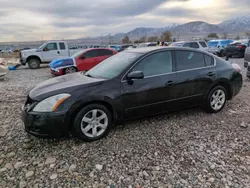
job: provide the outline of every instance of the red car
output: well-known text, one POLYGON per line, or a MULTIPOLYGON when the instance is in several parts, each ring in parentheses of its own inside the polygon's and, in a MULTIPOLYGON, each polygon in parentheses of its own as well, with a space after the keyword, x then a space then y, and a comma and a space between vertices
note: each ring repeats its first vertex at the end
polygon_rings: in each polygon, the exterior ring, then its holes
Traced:
POLYGON ((117 53, 117 52, 111 49, 101 48, 92 48, 90 49, 80 50, 79 52, 75 53, 72 57, 56 60, 55 60, 50 63, 51 73, 58 76, 75 72, 81 71, 85 71, 89 70, 107 58, 117 53))

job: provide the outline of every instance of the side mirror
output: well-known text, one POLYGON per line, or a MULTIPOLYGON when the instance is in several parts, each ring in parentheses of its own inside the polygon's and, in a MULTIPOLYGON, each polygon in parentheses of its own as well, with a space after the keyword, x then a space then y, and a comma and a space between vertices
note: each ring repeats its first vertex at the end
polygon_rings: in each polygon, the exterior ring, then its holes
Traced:
POLYGON ((42 50, 44 51, 48 51, 50 50, 46 47, 42 50))
POLYGON ((83 59, 82 60, 86 58, 83 54, 82 56, 79 57, 79 59, 83 59))
POLYGON ((132 71, 134 72, 130 72, 127 76, 128 81, 129 80, 136 79, 143 79, 144 77, 144 75, 142 71, 132 71))

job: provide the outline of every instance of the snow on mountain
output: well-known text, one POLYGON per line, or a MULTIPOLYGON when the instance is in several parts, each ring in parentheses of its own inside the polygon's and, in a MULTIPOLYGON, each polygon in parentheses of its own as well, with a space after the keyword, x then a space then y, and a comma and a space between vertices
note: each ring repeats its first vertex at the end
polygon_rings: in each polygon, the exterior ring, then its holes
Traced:
POLYGON ((222 22, 223 23, 218 24, 219 27, 227 31, 227 32, 238 31, 236 32, 241 31, 250 31, 250 15, 246 16, 243 16, 227 20, 222 22))
POLYGON ((217 25, 210 24, 206 22, 200 21, 194 21, 196 22, 191 22, 177 26, 171 29, 170 31, 174 32, 183 33, 210 33, 214 32, 217 33, 223 32, 223 29, 219 28, 217 25))

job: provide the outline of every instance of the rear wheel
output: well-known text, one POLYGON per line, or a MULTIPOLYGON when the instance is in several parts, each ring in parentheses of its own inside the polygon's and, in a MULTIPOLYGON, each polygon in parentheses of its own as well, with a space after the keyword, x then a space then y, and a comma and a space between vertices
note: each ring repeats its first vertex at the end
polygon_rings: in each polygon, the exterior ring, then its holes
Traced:
POLYGON ((227 97, 227 93, 224 87, 220 86, 216 86, 210 91, 207 97, 205 105, 205 110, 210 113, 216 113, 222 110, 224 107, 226 103, 227 97))
POLYGON ((111 113, 105 106, 97 104, 92 104, 85 106, 77 115, 74 121, 74 124, 72 130, 72 134, 82 140, 88 142, 95 141, 107 135, 112 125, 112 117, 111 113))
POLYGON ((31 59, 28 61, 28 65, 30 69, 38 69, 40 67, 40 63, 41 63, 39 60, 35 59, 31 59))
POLYGON ((225 57, 226 55, 225 51, 223 50, 221 50, 219 54, 220 57, 225 57))
POLYGON ((67 74, 71 74, 77 72, 77 69, 74 67, 69 67, 65 69, 64 68, 64 73, 67 74))

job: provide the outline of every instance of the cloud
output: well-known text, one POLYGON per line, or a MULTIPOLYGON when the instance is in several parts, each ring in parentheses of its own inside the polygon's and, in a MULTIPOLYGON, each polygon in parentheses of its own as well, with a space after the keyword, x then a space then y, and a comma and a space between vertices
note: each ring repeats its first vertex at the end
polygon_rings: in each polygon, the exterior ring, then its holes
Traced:
POLYGON ((113 34, 123 32, 127 32, 137 27, 164 27, 172 23, 183 23, 198 20, 202 20, 214 23, 218 23, 235 15, 240 16, 250 12, 246 9, 250 6, 249 0, 243 0, 235 6, 236 2, 232 0, 144 0, 96 0, 92 1, 88 0, 44 0, 40 1, 28 0, 1 0, 0 15, 0 21, 1 25, 0 34, 0 41, 11 41, 38 40, 42 37, 47 40, 58 38, 58 39, 65 38, 69 39, 81 37, 92 36, 105 35, 109 33, 113 34))

